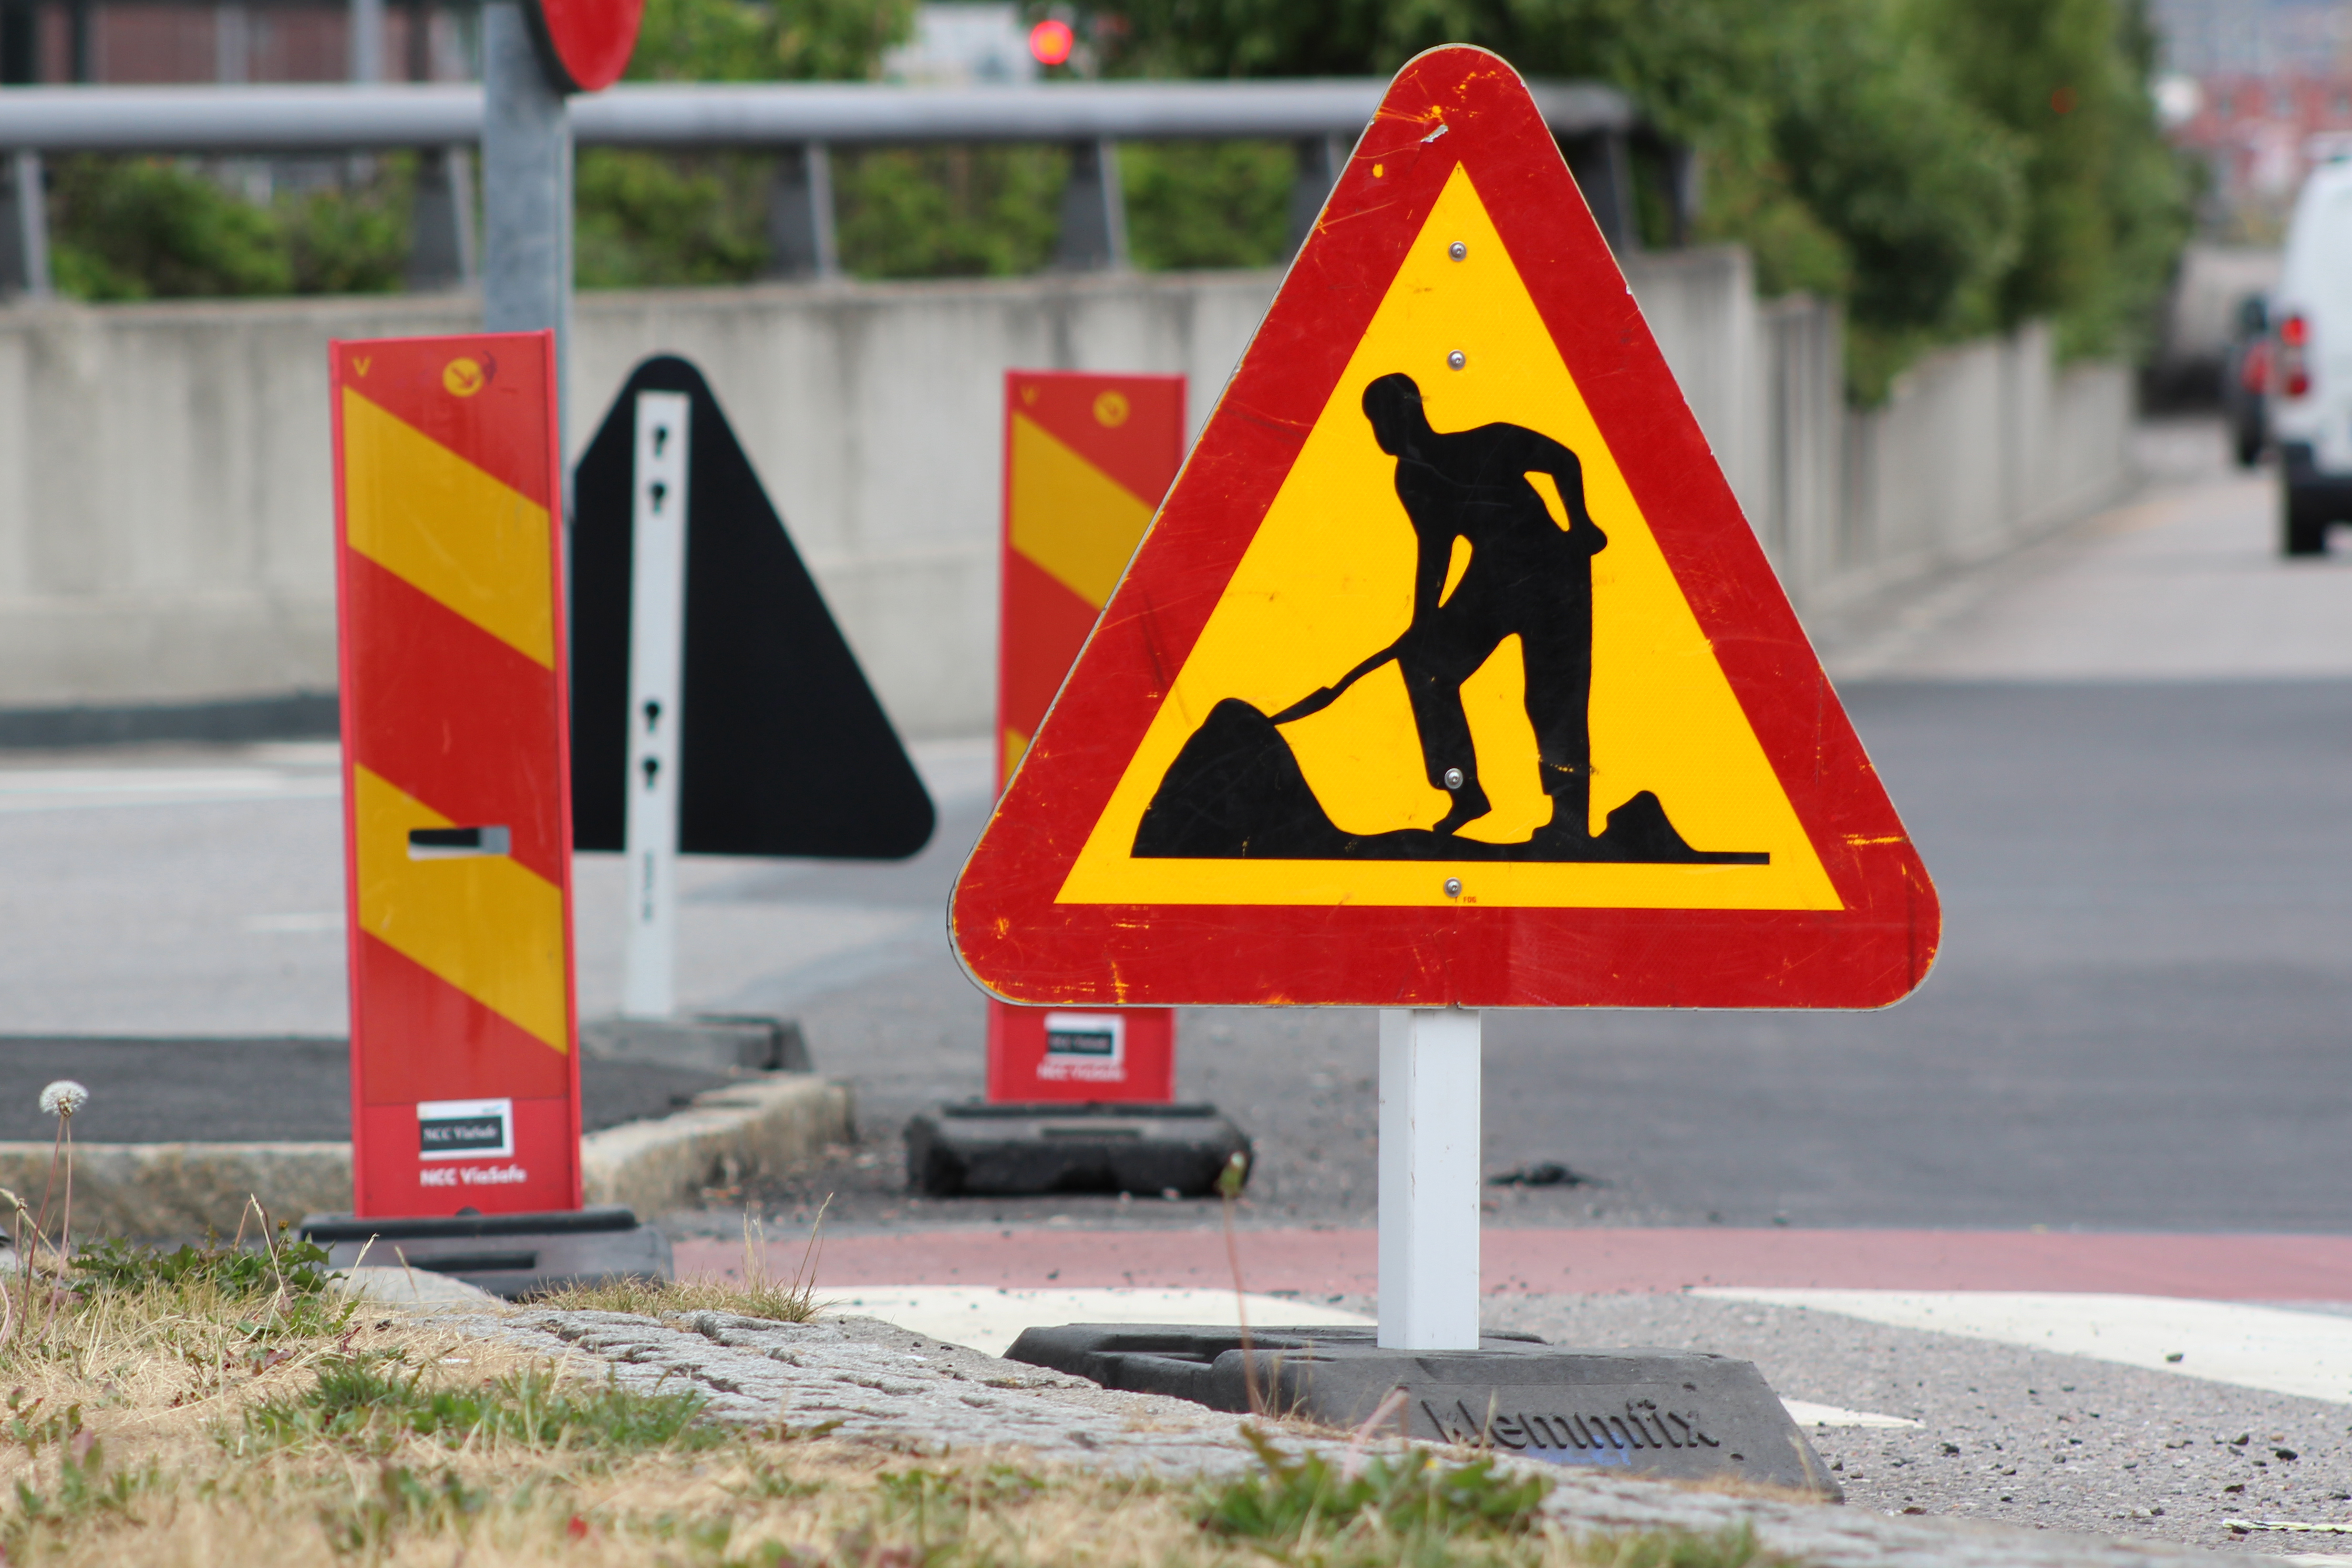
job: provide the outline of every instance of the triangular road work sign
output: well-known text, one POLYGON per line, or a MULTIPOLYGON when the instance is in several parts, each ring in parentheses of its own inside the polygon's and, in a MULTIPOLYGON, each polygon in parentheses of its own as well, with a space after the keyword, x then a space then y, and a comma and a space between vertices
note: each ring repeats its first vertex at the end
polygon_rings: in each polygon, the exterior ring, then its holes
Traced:
POLYGON ((931 801, 707 384, 690 363, 662 355, 637 366, 578 466, 572 549, 572 748, 575 848, 617 850, 624 847, 633 701, 630 689, 635 485, 640 394, 670 394, 686 400, 688 450, 685 472, 684 615, 679 714, 656 718, 679 726, 677 845, 681 853, 888 859, 912 855, 929 840, 935 822, 931 801))
POLYGON ((1940 931, 1933 887, 1522 82, 1493 54, 1453 47, 1420 56, 1397 77, 966 867, 950 913, 959 954, 983 987, 1012 1002, 1512 1006, 1878 1006, 1898 1000, 1925 978, 1940 931))

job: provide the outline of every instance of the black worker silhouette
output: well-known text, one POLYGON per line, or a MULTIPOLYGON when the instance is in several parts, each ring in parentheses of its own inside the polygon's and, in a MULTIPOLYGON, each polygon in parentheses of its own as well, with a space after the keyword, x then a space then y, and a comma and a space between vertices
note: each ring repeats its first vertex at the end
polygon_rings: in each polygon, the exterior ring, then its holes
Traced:
POLYGON ((1444 433, 1430 426, 1415 382, 1392 373, 1369 384, 1361 404, 1381 449, 1395 459, 1394 488, 1417 536, 1412 619, 1402 634, 1335 680, 1271 717, 1236 698, 1219 701, 1171 764, 1139 826, 1133 853, 1145 858, 1426 859, 1766 864, 1765 852, 1695 850, 1679 837, 1654 793, 1643 789, 1612 812, 1601 835, 1590 834, 1591 773, 1589 713, 1593 664, 1592 558, 1609 542, 1586 509, 1580 462, 1569 447, 1538 432, 1508 422, 1444 433), (1366 675, 1394 661, 1408 692, 1429 784, 1452 795, 1450 808, 1435 827, 1352 836, 1338 828, 1316 798, 1279 728, 1325 710, 1366 675), (1554 803, 1550 821, 1522 844, 1496 844, 1457 835, 1490 810, 1460 688, 1513 636, 1520 640, 1527 714, 1537 742, 1541 789, 1554 803), (1569 520, 1563 529, 1528 476, 1549 477, 1569 520), (1457 542, 1467 542, 1470 556, 1449 593, 1447 581, 1457 542))

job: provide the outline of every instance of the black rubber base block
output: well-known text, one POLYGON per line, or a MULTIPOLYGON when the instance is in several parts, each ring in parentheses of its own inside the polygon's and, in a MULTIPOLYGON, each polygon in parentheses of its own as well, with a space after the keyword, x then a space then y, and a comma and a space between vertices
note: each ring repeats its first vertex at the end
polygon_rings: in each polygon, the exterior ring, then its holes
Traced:
POLYGON ((1752 1363, 1704 1352, 1641 1348, 1595 1352, 1552 1347, 1529 1338, 1489 1335, 1476 1351, 1414 1352, 1381 1349, 1369 1327, 1255 1330, 1246 1355, 1236 1330, 1185 1326, 1070 1325, 1026 1330, 1006 1353, 1010 1359, 1089 1378, 1110 1388, 1180 1397, 1220 1410, 1249 1412, 1254 1376, 1259 1408, 1352 1431, 1380 1415, 1382 1433, 1469 1445, 1557 1464, 1588 1466, 1679 1480, 1735 1479, 1843 1501, 1843 1492, 1752 1363))
POLYGON ((806 1072, 813 1069, 803 1034, 796 1021, 757 1016, 698 1015, 688 1018, 651 1020, 612 1017, 585 1020, 579 1029, 583 1059, 651 1062, 715 1073, 738 1069, 806 1072))
POLYGON ((1011 1195, 1073 1192, 1123 1192, 1145 1194, 1209 1195, 1234 1154, 1248 1157, 1252 1147, 1243 1131, 1213 1106, 1202 1104, 971 1104, 941 1106, 911 1118, 906 1130, 909 1185, 930 1195, 1011 1195))
POLYGON ((299 1235, 328 1248, 333 1268, 410 1266, 451 1277, 510 1300, 574 1285, 592 1285, 629 1279, 666 1280, 675 1278, 672 1247, 667 1235, 639 1222, 629 1209, 617 1205, 593 1205, 581 1210, 404 1218, 314 1215, 304 1218, 299 1235))

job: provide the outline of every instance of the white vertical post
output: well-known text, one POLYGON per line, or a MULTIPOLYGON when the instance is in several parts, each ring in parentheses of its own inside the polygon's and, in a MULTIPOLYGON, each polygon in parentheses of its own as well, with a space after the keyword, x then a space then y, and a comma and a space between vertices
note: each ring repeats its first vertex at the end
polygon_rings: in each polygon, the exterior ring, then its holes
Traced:
POLYGON ((1384 1009, 1381 1015, 1379 1087, 1378 1344, 1383 1348, 1411 1350, 1475 1350, 1479 1345, 1480 1254, 1481 1014, 1475 1010, 1384 1009))
POLYGON ((645 392, 635 401, 629 677, 630 707, 625 842, 628 878, 628 925, 625 946, 622 1014, 634 1018, 667 1018, 674 1009, 680 731, 690 399, 679 393, 645 392))

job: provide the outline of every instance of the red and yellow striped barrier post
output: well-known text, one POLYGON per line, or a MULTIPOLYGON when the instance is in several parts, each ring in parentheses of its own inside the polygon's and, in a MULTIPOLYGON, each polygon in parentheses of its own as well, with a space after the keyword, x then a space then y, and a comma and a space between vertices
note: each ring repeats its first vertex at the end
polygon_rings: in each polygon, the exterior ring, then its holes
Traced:
POLYGON ((577 1208, 581 1201, 561 533, 562 489, 551 334, 541 332, 334 342, 331 354, 334 432, 356 1211, 362 1217, 577 1208))
MULTIPOLYGON (((1009 780, 1182 461, 1185 384, 1181 375, 1105 375, 1083 373, 1014 371, 1007 373, 997 740, 1000 784, 1009 780)), ((988 1095, 992 1101, 1171 1100, 1174 1092, 1174 1015, 1171 1009, 1037 1009, 990 1002, 988 1095)))

